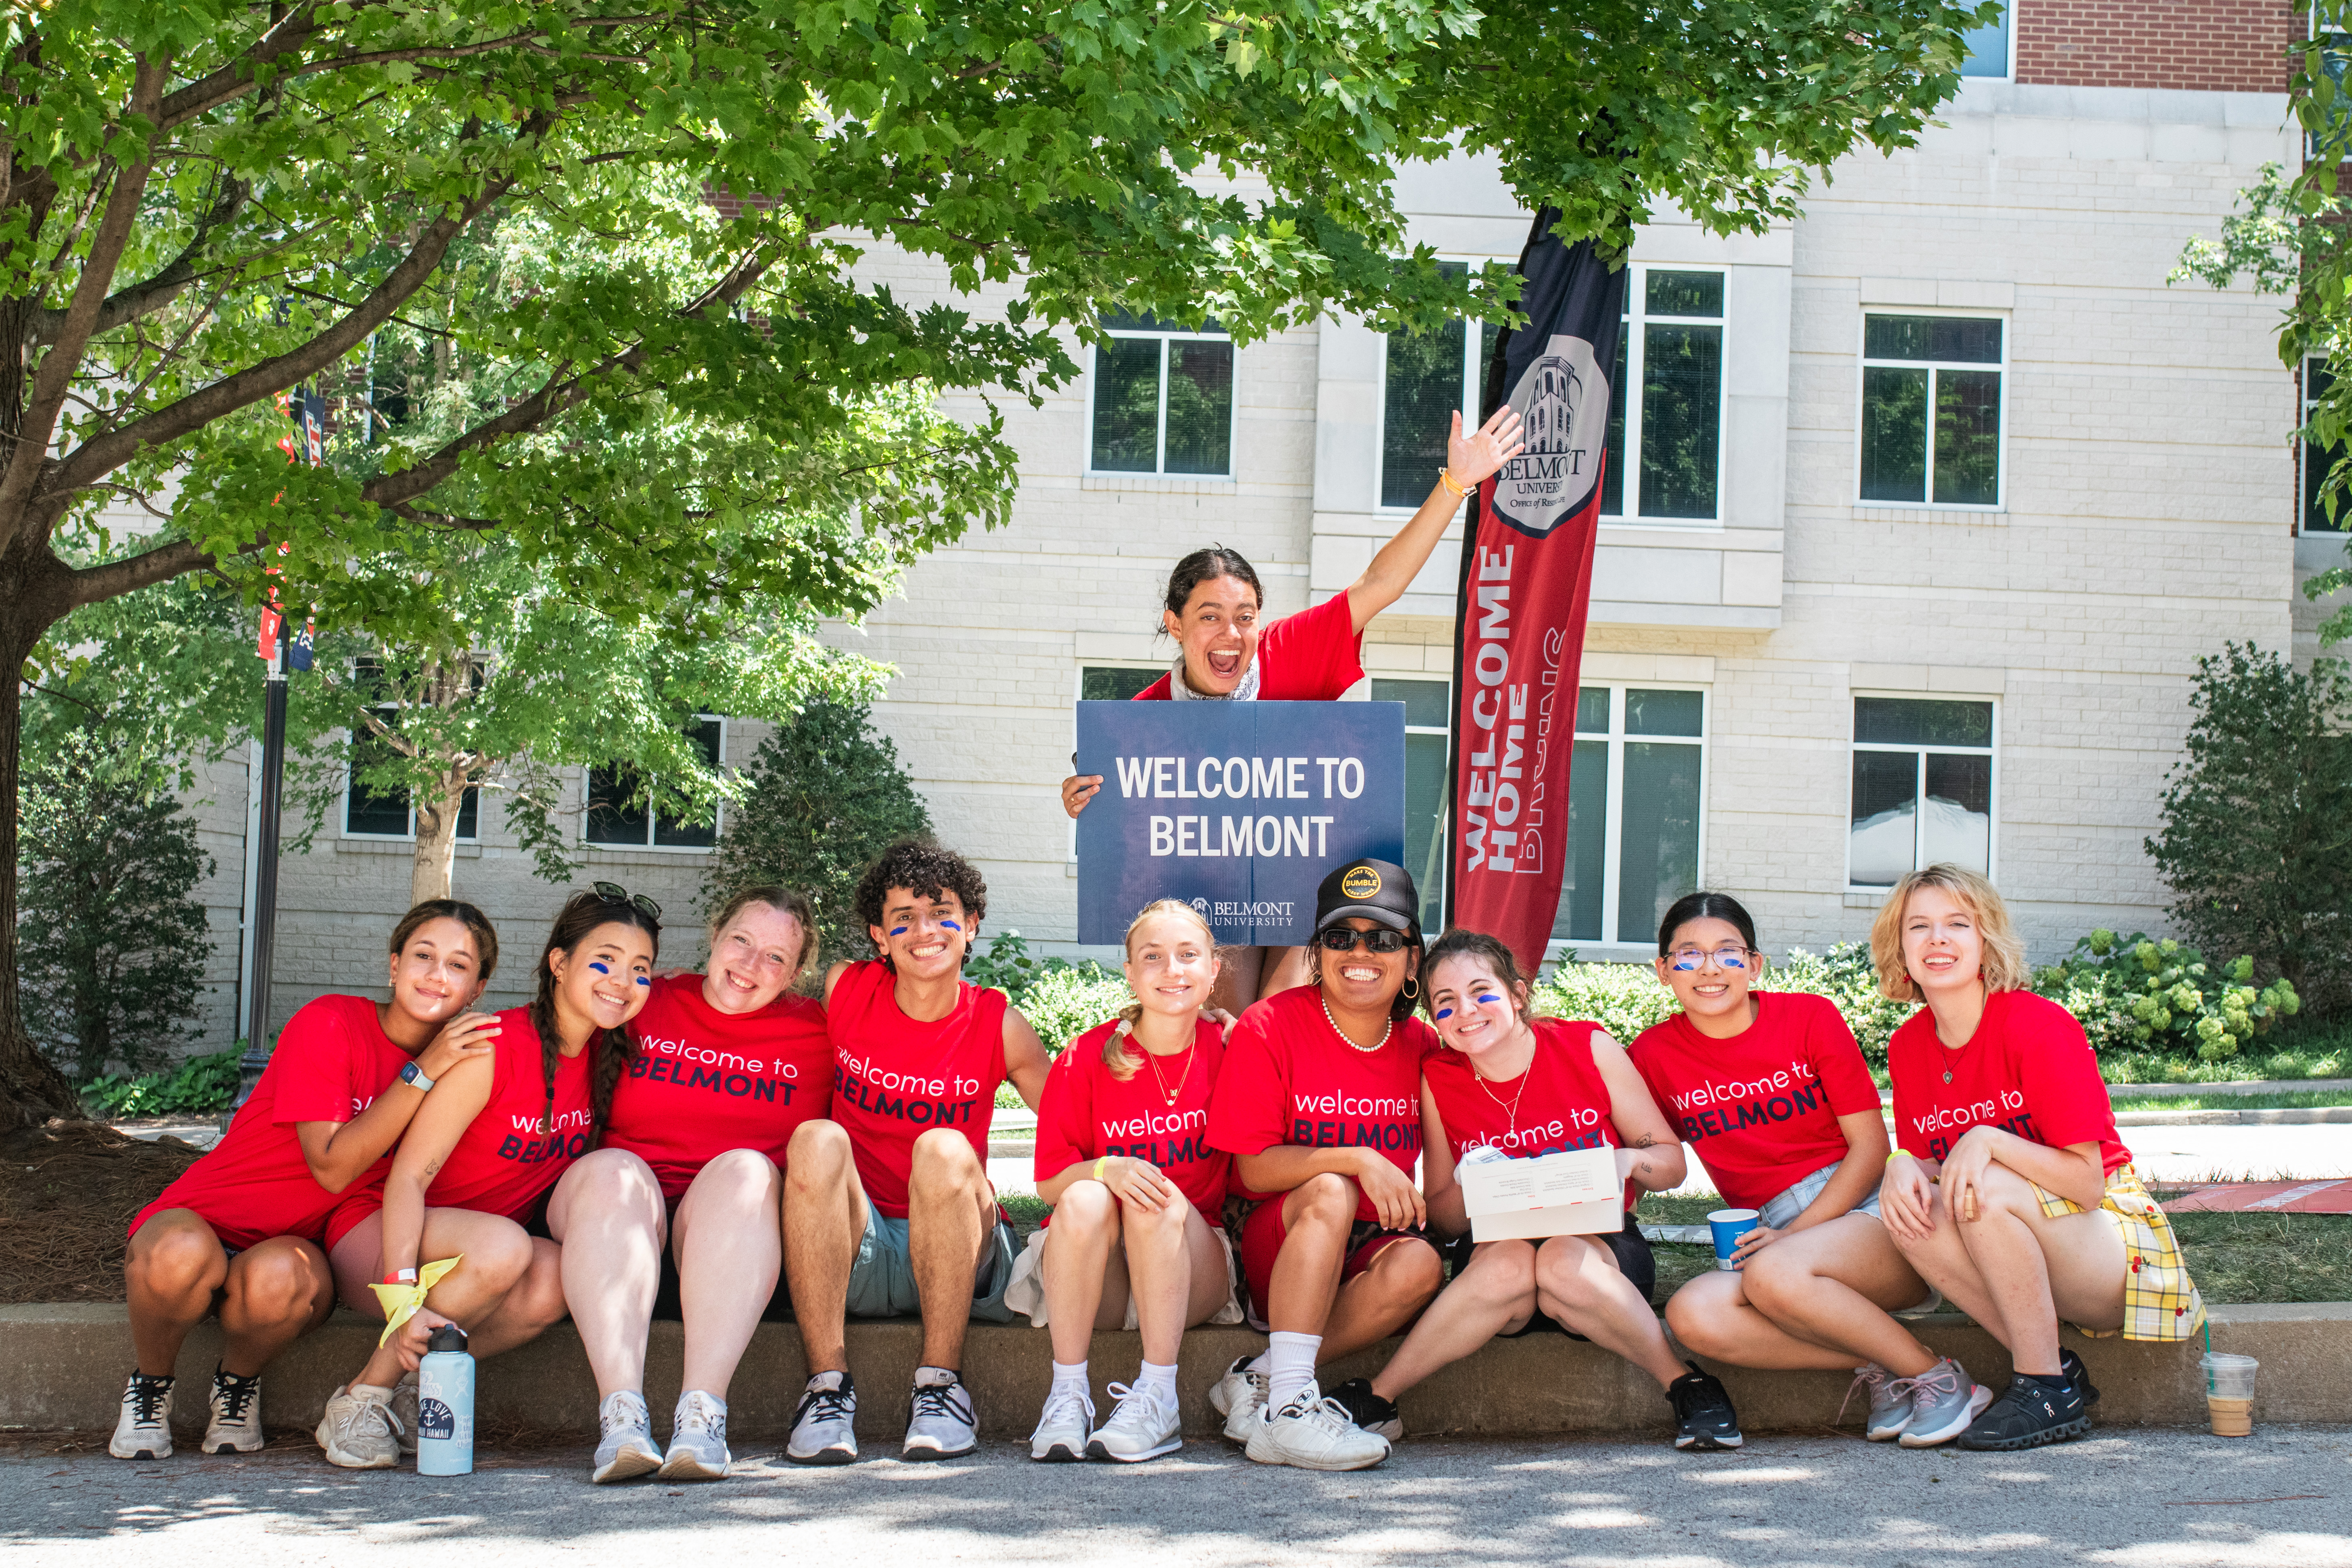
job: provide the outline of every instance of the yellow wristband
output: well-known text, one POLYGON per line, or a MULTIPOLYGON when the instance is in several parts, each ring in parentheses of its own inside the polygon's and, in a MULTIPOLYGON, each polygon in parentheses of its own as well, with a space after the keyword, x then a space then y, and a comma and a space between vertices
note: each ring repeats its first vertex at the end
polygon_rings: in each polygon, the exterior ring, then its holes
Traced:
POLYGON ((1097 1157, 1092 1170, 1092 1178, 1099 1184, 1105 1181, 1105 1168, 1108 1156, 1097 1157))
POLYGON ((373 1283, 370 1286, 385 1310, 386 1325, 379 1339, 379 1348, 423 1307, 428 1291, 462 1260, 460 1256, 425 1264, 419 1269, 415 1283, 373 1283))
POLYGON ((1895 1158, 1910 1156, 1909 1151, 1897 1148, 1892 1152, 1887 1158, 1886 1163, 1890 1165, 1895 1158))
POLYGON ((1442 487, 1457 500, 1466 496, 1469 492, 1467 487, 1462 485, 1452 477, 1449 466, 1441 468, 1439 481, 1442 487))

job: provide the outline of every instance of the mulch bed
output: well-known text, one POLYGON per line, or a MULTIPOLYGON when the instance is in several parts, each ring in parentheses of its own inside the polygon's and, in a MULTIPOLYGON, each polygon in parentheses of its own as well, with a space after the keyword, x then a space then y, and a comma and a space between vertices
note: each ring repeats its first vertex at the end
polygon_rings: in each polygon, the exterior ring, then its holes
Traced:
POLYGON ((124 1300, 122 1268, 130 1219, 200 1156, 201 1151, 178 1139, 135 1140, 103 1123, 52 1121, 45 1127, 0 1135, 0 1304, 86 1301, 116 1303, 124 1300))

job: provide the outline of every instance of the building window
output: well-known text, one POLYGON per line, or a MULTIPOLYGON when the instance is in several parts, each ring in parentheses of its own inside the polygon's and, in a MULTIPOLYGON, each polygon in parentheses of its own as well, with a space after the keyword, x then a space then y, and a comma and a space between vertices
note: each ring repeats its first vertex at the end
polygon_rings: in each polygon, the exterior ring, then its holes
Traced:
POLYGON ((1579 693, 1569 810, 1567 861, 1553 936, 1573 942, 1648 944, 1673 900, 1697 889, 1701 864, 1706 694, 1698 689, 1587 684, 1579 693))
POLYGON ((1140 668, 1087 666, 1080 668, 1080 700, 1131 700, 1168 671, 1165 668, 1150 667, 1140 668))
POLYGON ((1627 289, 1627 312, 1616 365, 1601 510, 1605 517, 1711 521, 1718 517, 1722 409, 1725 273, 1637 267, 1627 289))
POLYGON ((1446 869, 1442 858, 1449 725, 1449 682, 1441 680, 1374 679, 1370 684, 1370 700, 1402 702, 1405 708, 1405 841, 1403 864, 1415 879, 1421 900, 1421 924, 1426 932, 1442 931, 1442 900, 1446 869))
MULTIPOLYGON (((624 763, 592 768, 588 774, 588 800, 584 836, 587 842, 600 847, 707 849, 716 844, 719 822, 697 823, 664 816, 656 810, 651 792, 644 789, 638 772, 624 763)), ((709 768, 719 769, 723 756, 724 720, 719 716, 698 715, 688 734, 709 768)))
POLYGON ((1101 318, 1111 340, 1097 347, 1091 387, 1091 469, 1104 472, 1225 477, 1230 475, 1234 416, 1234 346, 1213 319, 1196 332, 1150 317, 1121 314, 1101 318))
MULTIPOLYGON (((2352 501, 2340 500, 2336 516, 2330 517, 2322 499, 2322 488, 2336 461, 2342 456, 2343 447, 2324 447, 2306 438, 2299 446, 2299 459, 2302 470, 2303 519, 2302 532, 2339 533, 2352 524, 2352 501)), ((2310 358, 2305 362, 2302 407, 2304 423, 2308 426, 2318 402, 2329 389, 2333 381, 2323 359, 2310 358)))
MULTIPOLYGON (((1427 497, 1445 462, 1451 416, 1459 411, 1469 426, 1477 424, 1486 374, 1500 324, 1455 319, 1427 334, 1391 333, 1385 339, 1379 504, 1387 509, 1415 510, 1427 497)), ((1466 271, 1467 262, 1443 262, 1440 267, 1451 275, 1466 271)))
POLYGON ((1994 798, 1995 704, 1990 701, 1855 697, 1848 884, 1857 888, 1887 888, 1907 871, 1948 861, 1990 877, 1994 798))
MULTIPOLYGON (((399 754, 386 740, 372 729, 353 731, 347 771, 343 835, 347 837, 415 838, 415 816, 410 793, 405 789, 380 790, 362 783, 360 774, 374 765, 399 760, 399 754)), ((465 842, 478 841, 479 788, 470 786, 463 795, 455 837, 465 842)), ((353 683, 364 690, 373 687, 380 690, 386 685, 381 666, 371 660, 360 660, 352 669, 353 683)), ((397 701, 376 705, 373 710, 389 728, 398 729, 402 707, 397 701)))
POLYGON ((2000 319, 1910 314, 1869 314, 1864 317, 1862 384, 1859 496, 1861 500, 1992 509, 2001 505, 2002 390, 2005 333, 2000 319))
POLYGON ((2011 6, 2004 5, 1998 19, 1991 23, 1964 30, 1961 39, 1966 52, 1961 70, 1962 77, 2005 79, 2011 75, 2011 6))

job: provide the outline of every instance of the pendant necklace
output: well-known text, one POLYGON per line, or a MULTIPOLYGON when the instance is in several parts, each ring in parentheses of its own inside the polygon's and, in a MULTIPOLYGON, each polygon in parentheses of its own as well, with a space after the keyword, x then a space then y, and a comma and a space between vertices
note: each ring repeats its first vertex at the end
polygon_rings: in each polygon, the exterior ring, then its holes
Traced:
POLYGON ((1517 1110, 1532 1079, 1536 1057, 1531 1055, 1528 1067, 1519 1077, 1519 1088, 1507 1105, 1496 1094, 1487 1079, 1474 1060, 1470 1063, 1474 1077, 1488 1098, 1507 1113, 1508 1140, 1515 1142, 1517 1110))
POLYGON ((1394 1018, 1388 1019, 1380 1041, 1370 1047, 1358 1046, 1338 1025, 1329 1009, 1327 999, 1320 996, 1318 987, 1318 999, 1330 1027, 1349 1047, 1362 1054, 1375 1054, 1388 1043, 1393 1029, 1394 1018))
MULTIPOLYGON (((1196 1028, 1192 1043, 1185 1049, 1183 1068, 1177 1077, 1175 1089, 1171 1091, 1158 1065, 1158 1058, 1138 1038, 1135 1043, 1149 1063, 1167 1108, 1173 1109, 1188 1080, 1191 1064, 1197 1050, 1198 1036, 1196 1028)), ((1122 1020, 1119 1030, 1121 1037, 1134 1037, 1131 1026, 1122 1020)))

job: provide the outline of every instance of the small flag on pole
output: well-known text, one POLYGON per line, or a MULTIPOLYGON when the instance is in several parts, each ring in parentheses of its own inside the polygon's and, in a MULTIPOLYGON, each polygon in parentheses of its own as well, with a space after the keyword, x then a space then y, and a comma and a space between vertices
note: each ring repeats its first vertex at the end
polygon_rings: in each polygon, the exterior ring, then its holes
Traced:
POLYGON ((313 666, 315 634, 315 622, 306 621, 304 627, 291 638, 289 646, 288 661, 289 669, 295 672, 309 671, 313 666))

